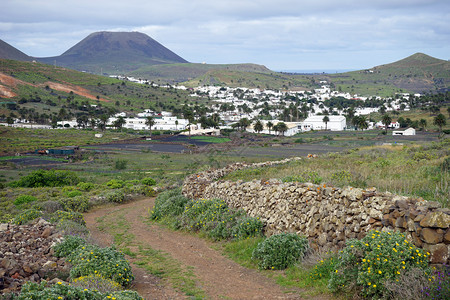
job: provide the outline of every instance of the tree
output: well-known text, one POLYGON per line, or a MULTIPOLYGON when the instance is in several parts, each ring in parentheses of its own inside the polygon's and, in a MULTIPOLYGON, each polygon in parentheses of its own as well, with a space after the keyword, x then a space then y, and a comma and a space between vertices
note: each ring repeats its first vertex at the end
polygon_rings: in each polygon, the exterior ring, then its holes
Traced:
POLYGON ((433 124, 439 127, 439 131, 442 132, 442 127, 446 125, 446 119, 444 115, 442 114, 438 114, 434 119, 434 120, 433 124))
POLYGON ((97 125, 103 132, 106 128, 106 124, 109 118, 109 116, 105 114, 104 114, 100 116, 100 120, 97 125))
POLYGON ((448 114, 450 119, 450 107, 447 108, 447 112, 448 114))
POLYGON ((145 124, 149 127, 150 135, 151 137, 152 135, 152 128, 155 124, 155 121, 153 117, 151 116, 147 116, 146 119, 145 124))
POLYGON ((258 133, 261 133, 259 132, 263 131, 263 125, 261 121, 259 120, 257 120, 254 125, 254 131, 258 133))
POLYGON ((116 129, 121 130, 121 129, 126 122, 124 118, 125 117, 120 116, 114 121, 113 125, 116 129))
POLYGON ((325 130, 327 130, 327 124, 330 120, 328 116, 323 116, 325 117, 321 120, 324 122, 326 127, 325 130))
POLYGON ((14 124, 14 119, 10 116, 9 115, 6 119, 7 124, 10 126, 13 124, 14 124))
POLYGON ((420 119, 419 122, 420 127, 421 127, 424 131, 427 126, 427 122, 426 119, 420 119))
POLYGON ((272 129, 274 125, 270 120, 266 125, 269 131, 269 134, 271 134, 271 129, 272 129))
POLYGON ((391 124, 392 120, 392 119, 388 114, 384 114, 382 117, 382 122, 385 127, 385 132, 387 135, 387 130, 389 125, 391 124))
POLYGON ((283 122, 280 122, 275 125, 279 134, 283 136, 284 134, 288 129, 287 125, 283 122))
POLYGON ((177 131, 177 127, 179 123, 178 120, 175 120, 175 125, 177 131))
POLYGON ((365 116, 360 116, 359 118, 358 125, 360 129, 361 127, 361 130, 367 129, 368 128, 368 124, 367 120, 365 116))

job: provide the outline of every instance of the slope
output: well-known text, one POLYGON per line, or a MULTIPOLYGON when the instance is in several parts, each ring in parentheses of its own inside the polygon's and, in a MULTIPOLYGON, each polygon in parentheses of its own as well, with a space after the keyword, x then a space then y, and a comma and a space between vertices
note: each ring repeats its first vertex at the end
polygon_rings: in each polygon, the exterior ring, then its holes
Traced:
POLYGON ((22 61, 33 61, 32 57, 29 56, 7 43, 0 39, 0 58, 7 59, 17 60, 22 61))

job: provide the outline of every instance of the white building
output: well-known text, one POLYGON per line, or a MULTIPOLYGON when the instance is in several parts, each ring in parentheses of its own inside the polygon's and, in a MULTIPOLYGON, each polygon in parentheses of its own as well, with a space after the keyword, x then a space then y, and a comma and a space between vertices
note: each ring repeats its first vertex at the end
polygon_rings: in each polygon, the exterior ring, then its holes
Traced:
MULTIPOLYGON (((268 123, 271 122, 273 126, 281 122, 285 123, 287 127, 287 131, 286 131, 282 134, 285 136, 292 136, 300 132, 299 128, 301 123, 297 122, 285 122, 277 120, 269 120, 271 121, 265 120, 260 120, 263 126, 263 130, 260 132, 264 134, 278 135, 279 133, 274 130, 272 126, 269 131, 269 129, 267 126, 268 123)), ((254 121, 250 126, 245 129, 247 130, 245 131, 254 133, 254 123, 255 125, 254 121)))
POLYGON ((331 116, 333 115, 328 116, 329 120, 326 125, 323 121, 324 115, 317 115, 315 116, 311 116, 306 119, 302 122, 301 122, 299 126, 301 131, 320 130, 325 130, 325 129, 333 131, 343 131, 346 127, 346 118, 343 116, 331 116))
POLYGON ((416 135, 416 132, 414 128, 409 128, 403 131, 393 131, 393 135, 402 135, 409 136, 416 135))

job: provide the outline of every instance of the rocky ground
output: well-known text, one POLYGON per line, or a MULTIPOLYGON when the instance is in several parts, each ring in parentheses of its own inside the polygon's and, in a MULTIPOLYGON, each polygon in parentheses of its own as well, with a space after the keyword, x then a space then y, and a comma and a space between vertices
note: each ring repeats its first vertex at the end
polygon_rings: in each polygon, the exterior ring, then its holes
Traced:
POLYGON ((38 219, 27 225, 4 224, 0 224, 0 293, 5 293, 19 291, 22 285, 28 281, 39 282, 44 279, 50 281, 54 279, 67 277, 70 270, 68 263, 63 259, 56 258, 53 254, 52 245, 61 240, 62 236, 55 228, 55 227, 43 219, 38 219))

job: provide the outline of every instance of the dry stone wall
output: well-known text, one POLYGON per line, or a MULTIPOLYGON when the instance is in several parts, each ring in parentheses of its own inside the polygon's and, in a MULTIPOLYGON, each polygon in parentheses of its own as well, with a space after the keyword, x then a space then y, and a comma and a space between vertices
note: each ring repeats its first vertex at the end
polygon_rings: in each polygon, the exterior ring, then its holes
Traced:
POLYGON ((309 237, 313 248, 341 249, 347 239, 364 237, 369 230, 393 230, 403 232, 415 245, 431 252, 431 263, 450 263, 450 209, 442 208, 439 203, 406 197, 378 191, 374 188, 364 189, 348 187, 342 188, 295 182, 284 183, 278 180, 238 182, 219 180, 224 176, 233 171, 250 167, 261 167, 285 163, 299 158, 293 158, 280 161, 251 164, 233 164, 222 169, 206 171, 187 177, 183 185, 183 194, 191 199, 204 198, 217 198, 225 200, 229 206, 242 209, 252 216, 258 216, 265 222, 267 235, 285 232, 294 232, 309 237))

